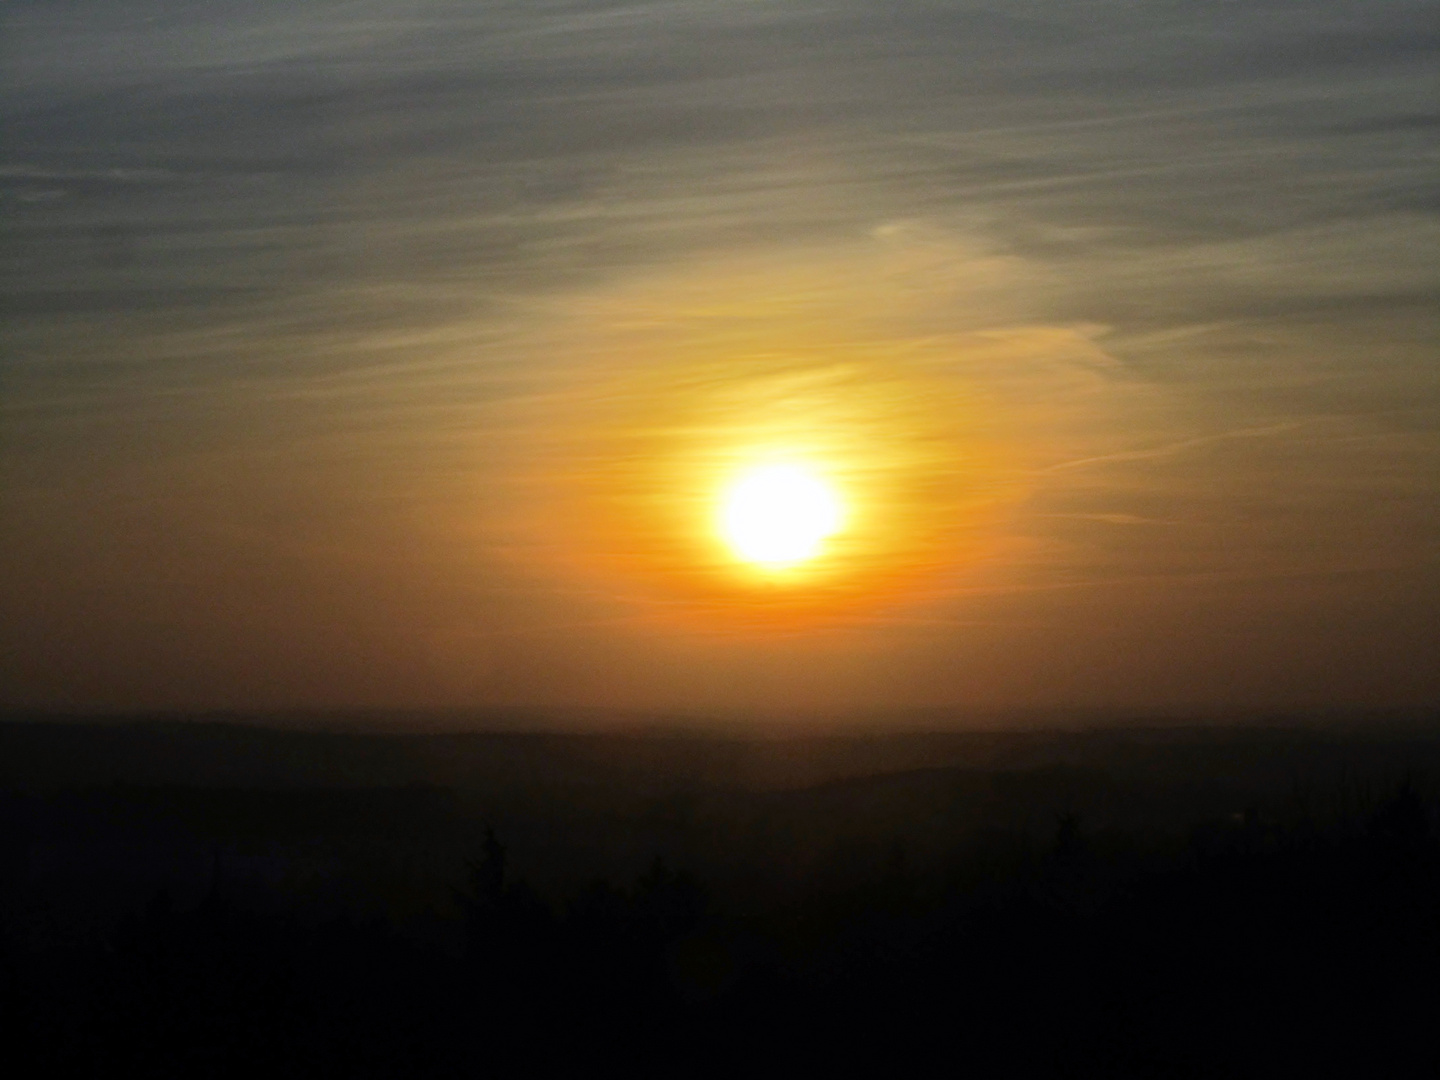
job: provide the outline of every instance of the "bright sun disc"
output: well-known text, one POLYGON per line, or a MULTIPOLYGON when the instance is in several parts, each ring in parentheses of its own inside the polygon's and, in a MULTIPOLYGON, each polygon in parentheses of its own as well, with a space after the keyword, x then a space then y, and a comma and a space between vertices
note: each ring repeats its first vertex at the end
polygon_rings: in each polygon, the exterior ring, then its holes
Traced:
POLYGON ((810 471, 794 465, 771 465, 753 469, 742 476, 726 494, 721 521, 723 535, 740 559, 775 569, 806 561, 818 554, 823 540, 839 530, 842 520, 841 506, 833 490, 810 471))

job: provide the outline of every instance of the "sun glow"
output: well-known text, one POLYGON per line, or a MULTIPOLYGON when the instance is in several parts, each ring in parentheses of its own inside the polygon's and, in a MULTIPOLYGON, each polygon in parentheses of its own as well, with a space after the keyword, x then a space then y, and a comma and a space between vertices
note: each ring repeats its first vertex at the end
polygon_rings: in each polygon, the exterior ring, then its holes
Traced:
POLYGON ((705 264, 688 274, 641 278, 575 297, 527 348, 539 366, 554 362, 565 386, 515 404, 513 424, 527 439, 511 439, 504 424, 487 426, 485 460, 510 461, 515 482, 484 502, 521 573, 564 577, 566 588, 614 606, 615 617, 684 633, 751 634, 871 625, 993 578, 1010 558, 1033 559, 1030 534, 1014 534, 1008 525, 1048 462, 1084 458, 1110 396, 1096 393, 1114 364, 1083 330, 1046 326, 933 332, 935 310, 963 310, 1005 268, 957 255, 950 272, 932 262, 933 247, 856 252, 841 249, 705 264))
POLYGON ((767 569, 783 569, 809 560, 821 553, 823 542, 842 528, 844 515, 840 501, 834 489, 809 469, 796 465, 776 464, 753 468, 742 475, 725 494, 720 521, 722 535, 739 558, 767 569))

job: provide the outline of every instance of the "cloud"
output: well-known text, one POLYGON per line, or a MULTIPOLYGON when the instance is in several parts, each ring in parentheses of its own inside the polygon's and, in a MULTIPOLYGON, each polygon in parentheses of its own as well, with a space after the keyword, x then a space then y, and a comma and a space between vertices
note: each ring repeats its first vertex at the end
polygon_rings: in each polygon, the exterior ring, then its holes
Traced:
MULTIPOLYGON (((1054 472, 1071 469, 1169 457, 1229 439, 1266 437, 1286 433, 1298 427, 1297 423, 1288 422, 1264 427, 1212 433, 1152 447, 1066 461, 1050 466, 1047 471, 1054 472)), ((1105 515, 1101 520, 1115 520, 1117 515, 1105 515)), ((1144 520, 1121 515, 1121 520, 1144 520)))
MULTIPOLYGON (((739 643, 706 674, 655 677, 656 627, 714 600, 667 548, 658 460, 719 469, 706 437, 783 428, 787 408, 826 417, 831 439, 867 485, 886 478, 916 574, 850 606, 830 662, 840 696, 909 653, 877 628, 934 626, 936 657, 970 649, 975 690, 1005 696, 959 628, 1157 625, 1178 639, 1195 601, 1177 582, 1250 581, 1198 621, 1219 641, 1245 636, 1257 610, 1307 611, 1314 626, 1377 610, 1348 585, 1299 585, 1347 567, 1377 567, 1376 597, 1435 596, 1417 569, 1433 550, 1440 409, 1433 371, 1440 310, 1431 5, 1405 0, 1271 0, 1177 5, 759 0, 484 4, 447 0, 188 5, 89 2, 3 4, 0 302, 6 505, 27 507, 6 556, 60 598, 52 611, 29 583, 9 584, 0 622, 51 627, 21 644, 48 687, 67 683, 60 654, 97 655, 128 633, 127 612, 187 634, 186 692, 203 699, 206 655, 234 701, 258 694, 263 666, 294 645, 285 693, 338 694, 363 670, 373 697, 416 695, 433 678, 456 694, 645 695, 645 679, 720 698, 752 668, 783 684, 786 656, 759 659, 739 643), (470 677, 465 643, 485 640, 485 669, 508 674, 470 677), (319 641, 363 627, 329 667, 319 641), (639 534, 613 513, 627 499, 645 508, 639 534), (232 622, 242 642, 219 661, 232 622)), ((96 700, 129 696, 179 670, 160 631, 126 646, 139 674, 93 676, 96 700)), ((1060 646, 1015 638, 1008 647, 1038 666, 1060 646)), ((1094 662, 1123 683, 1126 662, 1095 646, 1094 662)))

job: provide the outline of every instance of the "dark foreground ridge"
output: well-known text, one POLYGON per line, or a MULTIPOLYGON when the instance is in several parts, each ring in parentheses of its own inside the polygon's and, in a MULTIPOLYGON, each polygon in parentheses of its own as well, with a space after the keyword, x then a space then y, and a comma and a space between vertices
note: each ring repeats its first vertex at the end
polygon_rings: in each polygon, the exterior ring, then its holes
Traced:
MULTIPOLYGON (((1431 1075, 1440 1066, 1432 1025, 1440 1013, 1440 803, 1428 781, 1440 742, 1427 734, 1358 737, 1275 731, 1101 733, 770 748, 524 738, 465 744, 474 760, 464 781, 364 786, 374 775, 352 769, 349 783, 299 781, 285 735, 181 732, 182 754, 149 729, 0 730, 35 761, 51 754, 47 783, 17 781, 13 756, 4 796, 0 1009, 10 1022, 10 1060, 36 1062, 46 1075, 473 1076, 568 1068, 589 1073, 728 1075, 822 1070, 965 1072, 975 1075, 1431 1075), (155 763, 192 753, 197 738, 231 746, 249 786, 182 784, 155 763), (39 744, 70 746, 85 782, 67 785, 60 759, 39 744)), ((338 741, 330 764, 373 753, 338 741)))

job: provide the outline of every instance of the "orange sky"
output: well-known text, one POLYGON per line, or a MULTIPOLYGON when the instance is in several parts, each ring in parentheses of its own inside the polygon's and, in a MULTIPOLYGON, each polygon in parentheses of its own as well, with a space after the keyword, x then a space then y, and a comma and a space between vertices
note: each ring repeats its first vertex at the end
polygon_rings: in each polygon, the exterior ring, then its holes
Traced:
POLYGON ((883 20, 870 8, 792 3, 481 9, 438 3, 270 11, 221 5, 159 24, 108 9, 80 23, 43 4, 2 15, 18 50, 2 95, 10 131, 0 176, 8 224, 1 492, 0 704, 81 709, 582 706, 761 715, 910 708, 1118 707, 1160 711, 1426 705, 1440 698, 1440 380, 1436 380, 1438 219, 1426 191, 1425 67, 1402 43, 1421 8, 1313 3, 1306 18, 1198 6, 1165 24, 1104 4, 1072 27, 1065 12, 901 3, 883 20), (844 492, 848 522, 813 563, 771 574, 740 564, 715 531, 716 500, 747 462, 804 461, 844 492), (1372 42, 1348 58, 1284 50, 1311 31, 1372 42))

